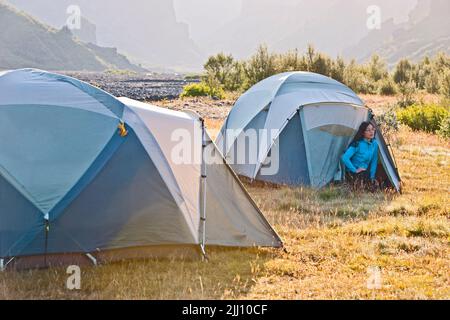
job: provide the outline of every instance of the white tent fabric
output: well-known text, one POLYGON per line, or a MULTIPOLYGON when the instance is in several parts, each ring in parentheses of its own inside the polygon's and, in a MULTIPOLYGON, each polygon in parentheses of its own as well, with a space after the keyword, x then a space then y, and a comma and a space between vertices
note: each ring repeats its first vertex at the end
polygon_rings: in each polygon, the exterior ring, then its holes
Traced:
POLYGON ((173 175, 182 194, 183 201, 189 215, 193 230, 198 230, 200 218, 199 214, 200 210, 199 203, 200 177, 200 171, 202 148, 200 123, 192 116, 188 114, 169 110, 157 107, 131 99, 122 97, 118 99, 136 113, 158 142, 163 154, 169 165, 173 173, 173 175), (197 143, 190 143, 191 147, 189 151, 192 156, 185 160, 195 160, 180 162, 173 153, 178 143, 176 133, 180 134, 197 135, 197 143))
MULTIPOLYGON (((223 128, 229 130, 236 130, 231 137, 225 136, 226 132, 222 130, 218 136, 216 142, 219 148, 224 154, 228 154, 235 141, 239 135, 244 129, 264 108, 269 107, 269 112, 263 129, 280 129, 283 123, 285 123, 297 108, 307 105, 324 102, 346 103, 361 106, 365 104, 346 86, 328 77, 307 72, 288 72, 275 75, 264 80, 258 83, 240 97, 231 111, 223 128)), ((259 150, 261 156, 267 153, 269 148, 259 150)), ((274 141, 278 137, 274 137, 274 141)))
MULTIPOLYGON (((278 247, 282 246, 282 242, 246 191, 232 170, 226 163, 213 141, 207 136, 207 146, 205 152, 205 160, 207 164, 206 216, 206 245, 231 246, 271 246, 278 247)), ((156 139, 163 154, 172 171, 191 219, 194 228, 199 228, 200 216, 200 184, 202 153, 202 135, 201 120, 196 114, 169 110, 126 98, 118 99, 137 115, 156 139), (187 139, 189 156, 182 162, 178 161, 180 138, 182 134, 187 139)))

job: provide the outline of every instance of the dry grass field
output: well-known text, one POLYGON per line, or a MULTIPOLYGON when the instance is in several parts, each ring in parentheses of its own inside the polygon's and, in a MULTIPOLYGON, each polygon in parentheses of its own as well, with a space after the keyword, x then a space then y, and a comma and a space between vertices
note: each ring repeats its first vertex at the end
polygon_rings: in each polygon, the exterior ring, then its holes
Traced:
MULTIPOLYGON (((22 272, 5 272, 0 274, 0 299, 34 298, 41 299, 450 299, 450 144, 436 135, 414 132, 402 126, 392 142, 401 175, 404 182, 402 195, 383 193, 352 193, 343 186, 322 189, 252 186, 247 184, 248 190, 285 242, 285 249, 209 249, 209 262, 197 260, 149 260, 127 261, 94 267, 82 267, 81 290, 69 291, 66 287, 66 269, 35 270, 22 272), (375 288, 370 285, 374 271, 378 270, 379 282, 375 288)), ((385 101, 380 97, 364 97, 377 111, 385 101)), ((213 136, 221 126, 221 120, 206 120, 213 136)))

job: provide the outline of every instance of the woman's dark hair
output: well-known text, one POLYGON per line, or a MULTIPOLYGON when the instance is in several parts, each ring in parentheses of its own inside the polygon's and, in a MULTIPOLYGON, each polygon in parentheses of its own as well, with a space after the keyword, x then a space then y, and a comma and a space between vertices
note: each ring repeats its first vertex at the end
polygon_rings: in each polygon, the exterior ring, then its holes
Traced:
POLYGON ((368 121, 363 121, 365 122, 362 122, 357 132, 350 145, 354 147, 356 147, 360 141, 364 138, 364 134, 368 126, 371 125, 375 128, 374 124, 372 122, 368 121))

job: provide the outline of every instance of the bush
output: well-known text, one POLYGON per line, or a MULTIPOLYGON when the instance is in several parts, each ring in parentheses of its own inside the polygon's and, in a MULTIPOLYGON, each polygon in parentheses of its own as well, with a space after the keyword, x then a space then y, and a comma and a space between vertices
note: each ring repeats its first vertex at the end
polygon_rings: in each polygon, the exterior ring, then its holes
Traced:
POLYGON ((328 76, 331 72, 332 66, 332 61, 329 57, 324 54, 320 53, 316 51, 313 45, 309 44, 306 52, 304 58, 306 65, 307 71, 316 73, 328 76))
POLYGON ((336 57, 338 58, 334 61, 332 61, 332 63, 330 77, 340 82, 343 82, 344 78, 345 68, 346 70, 346 64, 343 58, 339 57, 336 57))
POLYGON ((373 54, 367 66, 369 77, 375 82, 379 81, 388 77, 388 71, 386 63, 379 55, 375 54, 373 54))
POLYGON ((378 82, 378 93, 381 95, 385 95, 389 96, 394 95, 397 93, 397 88, 395 83, 390 77, 386 77, 378 82))
POLYGON ((276 66, 276 56, 268 51, 267 46, 263 45, 258 48, 258 49, 255 55, 252 56, 249 61, 245 63, 244 69, 247 80, 244 88, 246 89, 259 82, 277 73, 276 66))
POLYGON ((396 106, 394 105, 389 105, 386 112, 376 117, 376 121, 382 132, 384 136, 388 138, 389 141, 393 133, 397 132, 399 129, 399 124, 396 112, 396 106))
POLYGON ((435 133, 441 130, 442 125, 445 120, 446 122, 449 115, 449 108, 442 106, 432 104, 430 105, 424 105, 416 104, 401 110, 397 112, 397 116, 400 122, 408 126, 414 130, 421 130, 426 132, 435 133))
POLYGON ((402 82, 398 84, 398 88, 399 96, 398 101, 397 103, 399 107, 406 107, 415 104, 416 100, 415 99, 415 94, 417 89, 415 83, 411 81, 409 82, 402 82))
POLYGON ((438 93, 440 89, 439 77, 435 73, 431 73, 425 77, 425 83, 424 85, 427 92, 433 94, 438 93))
POLYGON ((236 60, 233 56, 222 53, 209 57, 204 66, 205 71, 202 80, 206 83, 213 83, 212 88, 219 87, 228 92, 239 92, 247 89, 258 82, 275 74, 293 71, 310 71, 330 77, 349 86, 355 93, 390 95, 399 94, 399 106, 405 107, 415 103, 414 94, 419 90, 425 90, 430 93, 435 94, 440 93, 450 99, 450 55, 441 52, 434 57, 425 57, 418 63, 414 63, 406 59, 400 60, 393 71, 389 72, 386 62, 379 55, 373 55, 368 62, 361 64, 353 60, 348 63, 341 57, 333 59, 317 50, 310 44, 302 55, 297 49, 281 53, 274 53, 269 51, 267 46, 261 45, 253 56, 245 60, 236 60))
POLYGON ((439 135, 447 139, 450 139, 450 118, 448 115, 442 122, 440 128, 438 132, 439 135))
POLYGON ((369 79, 368 73, 365 67, 357 64, 355 60, 352 60, 350 64, 345 68, 343 79, 344 84, 345 84, 357 93, 367 94, 370 93, 376 93, 375 87, 373 82, 369 79))
POLYGON ((277 55, 276 62, 276 66, 277 72, 285 72, 300 71, 307 70, 307 65, 306 60, 304 56, 300 55, 297 49, 290 51, 277 55))
POLYGON ((181 98, 190 97, 206 97, 208 96, 214 98, 220 99, 224 99, 225 95, 223 90, 219 87, 214 87, 205 82, 199 82, 201 83, 197 83, 186 85, 183 89, 183 91, 180 96, 181 98))
POLYGON ((406 83, 412 81, 413 81, 413 77, 414 67, 409 61, 408 59, 401 59, 396 66, 393 76, 394 81, 398 84, 402 83, 406 83))
POLYGON ((448 70, 443 73, 440 85, 440 89, 442 94, 445 98, 450 99, 450 70, 448 70))
POLYGON ((232 55, 225 55, 224 53, 220 53, 215 56, 210 56, 204 66, 206 73, 207 82, 213 81, 219 83, 221 87, 228 91, 234 91, 238 90, 242 87, 243 81, 243 68, 242 64, 234 59, 232 55))

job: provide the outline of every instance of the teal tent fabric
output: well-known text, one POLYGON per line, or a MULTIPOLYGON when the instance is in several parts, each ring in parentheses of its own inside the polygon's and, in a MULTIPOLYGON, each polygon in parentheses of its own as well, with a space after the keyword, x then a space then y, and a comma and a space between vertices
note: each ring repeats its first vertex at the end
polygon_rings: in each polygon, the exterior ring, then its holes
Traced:
MULTIPOLYGON (((0 266, 19 264, 27 258, 38 257, 31 266, 45 266, 49 264, 46 256, 53 255, 61 262, 66 261, 62 257, 76 255, 89 255, 91 261, 96 254, 112 252, 111 256, 119 259, 123 256, 116 250, 146 250, 163 246, 174 247, 195 246, 200 253, 200 246, 211 245, 244 247, 249 246, 282 246, 281 240, 227 166, 214 144, 209 142, 216 154, 216 164, 210 167, 211 172, 206 191, 207 196, 206 213, 212 217, 207 223, 206 238, 209 242, 202 242, 201 232, 200 189, 187 188, 187 182, 201 181, 200 164, 181 166, 170 157, 172 146, 170 138, 174 131, 183 127, 188 129, 201 128, 202 120, 197 116, 163 109, 128 99, 119 99, 82 81, 66 76, 33 69, 23 69, 0 73, 0 266)), ((188 131, 202 162, 203 145, 202 136, 188 131)))
POLYGON ((106 144, 116 132, 120 120, 79 109, 71 108, 67 109, 44 105, 5 105, 0 108, 0 136, 13 138, 13 143, 6 139, 0 139, 0 161, 1 165, 0 172, 5 171, 15 179, 15 183, 33 202, 41 210, 43 214, 47 214, 67 193, 74 184, 78 181, 106 144), (39 170, 33 165, 39 162, 39 170))

